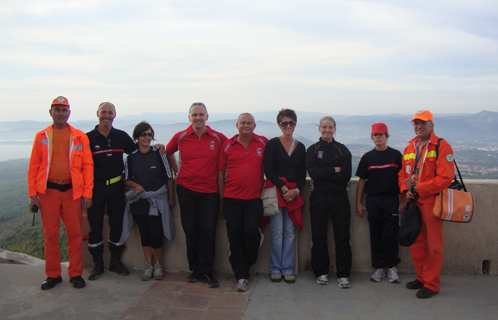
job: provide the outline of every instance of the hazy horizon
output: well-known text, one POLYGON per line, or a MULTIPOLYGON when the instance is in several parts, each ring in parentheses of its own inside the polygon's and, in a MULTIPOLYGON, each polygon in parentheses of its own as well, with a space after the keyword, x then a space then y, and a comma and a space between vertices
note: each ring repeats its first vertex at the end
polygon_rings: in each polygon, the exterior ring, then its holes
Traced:
MULTIPOLYGON (((443 137, 455 147, 477 147, 498 150, 498 112, 478 112, 476 113, 452 113, 448 116, 441 114, 434 114, 435 133, 443 137), (466 128, 466 134, 462 135, 462 128, 466 128)), ((370 135, 370 128, 373 123, 383 122, 388 125, 390 136, 388 145, 402 150, 413 136, 413 129, 410 124, 413 114, 381 114, 350 116, 334 116, 337 123, 336 139, 340 142, 352 147, 360 153, 368 149, 371 144, 370 135)), ((32 142, 36 133, 51 123, 51 119, 47 117, 41 121, 11 122, 0 122, 0 161, 19 158, 29 158, 32 142)), ((176 132, 183 130, 190 125, 185 112, 163 113, 154 113, 146 112, 141 115, 117 117, 112 125, 131 134, 135 125, 140 121, 145 120, 152 125, 156 134, 156 142, 166 144, 176 132)), ((307 146, 318 140, 319 136, 317 125, 320 118, 326 113, 306 112, 297 111, 298 124, 294 133, 298 140, 302 142, 307 146)), ((266 111, 254 113, 257 125, 255 133, 271 138, 281 134, 275 122, 277 111, 266 111)), ((238 113, 212 113, 209 118, 208 125, 230 137, 237 133, 235 124, 238 113)), ((92 131, 99 120, 96 118, 77 121, 68 121, 77 128, 85 132, 92 131)))

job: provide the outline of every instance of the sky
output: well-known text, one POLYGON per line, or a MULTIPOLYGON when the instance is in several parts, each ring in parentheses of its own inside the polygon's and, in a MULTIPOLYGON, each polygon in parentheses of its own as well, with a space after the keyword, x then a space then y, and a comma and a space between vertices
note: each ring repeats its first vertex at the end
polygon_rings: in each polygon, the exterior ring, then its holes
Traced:
POLYGON ((411 114, 420 109, 428 109, 435 113, 476 113, 482 110, 498 111, 498 1, 422 0, 415 1, 383 0, 356 1, 352 0, 253 0, 249 1, 227 0, 210 1, 98 0, 73 1, 69 0, 1 0, 0 5, 0 93, 1 121, 50 120, 48 110, 53 99, 60 95, 67 97, 72 109, 71 120, 94 119, 99 102, 110 101, 116 105, 118 117, 146 112, 186 112, 193 101, 203 101, 211 112, 252 112, 292 108, 299 112, 314 111, 332 115, 411 114))

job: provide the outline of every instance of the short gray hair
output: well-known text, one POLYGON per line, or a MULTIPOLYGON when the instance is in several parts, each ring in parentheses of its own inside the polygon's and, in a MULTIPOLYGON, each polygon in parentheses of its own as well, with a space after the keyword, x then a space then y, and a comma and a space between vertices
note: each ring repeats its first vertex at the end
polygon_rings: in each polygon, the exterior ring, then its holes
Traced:
POLYGON ((237 121, 238 122, 241 116, 245 115, 252 116, 250 117, 254 120, 252 121, 255 122, 255 119, 253 115, 249 113, 245 112, 247 113, 242 113, 238 116, 237 121))
POLYGON ((195 106, 199 105, 203 107, 204 107, 206 114, 208 114, 207 108, 204 103, 200 102, 196 102, 192 103, 189 109, 189 116, 191 112, 191 109, 195 106))

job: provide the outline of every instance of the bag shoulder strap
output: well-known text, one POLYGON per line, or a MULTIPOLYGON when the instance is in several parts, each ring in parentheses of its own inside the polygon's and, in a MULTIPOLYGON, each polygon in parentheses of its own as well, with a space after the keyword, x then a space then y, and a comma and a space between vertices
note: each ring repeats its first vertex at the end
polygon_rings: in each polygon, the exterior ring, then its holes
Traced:
POLYGON ((289 149, 288 154, 289 158, 291 156, 294 150, 296 143, 296 139, 293 139, 293 140, 289 149))
POLYGON ((436 151, 435 149, 436 153, 436 161, 437 161, 439 154, 440 141, 445 139, 441 138, 440 138, 437 140, 436 151))
MULTIPOLYGON (((467 190, 463 180, 459 169, 456 162, 456 160, 453 156, 453 159, 454 165, 458 173, 459 178, 462 186, 465 192, 467 192, 467 190)), ((441 138, 439 138, 437 142, 438 142, 436 146, 436 162, 437 160, 439 155, 439 151, 440 141, 445 139, 441 138)))
POLYGON ((454 165, 458 173, 460 181, 465 192, 467 192, 467 190, 463 180, 459 169, 455 160, 456 159, 453 159, 454 163, 454 165))

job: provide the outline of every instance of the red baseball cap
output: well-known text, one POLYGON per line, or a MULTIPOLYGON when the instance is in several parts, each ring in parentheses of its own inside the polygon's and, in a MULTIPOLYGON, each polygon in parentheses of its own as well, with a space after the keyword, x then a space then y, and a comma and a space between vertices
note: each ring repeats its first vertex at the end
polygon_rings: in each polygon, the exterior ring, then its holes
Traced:
POLYGON ((410 122, 414 122, 415 120, 428 121, 433 121, 433 116, 431 112, 427 110, 420 110, 416 112, 412 121, 410 122))
POLYGON ((54 99, 51 105, 51 106, 56 105, 64 105, 69 107, 68 99, 62 96, 58 96, 58 97, 54 99))
POLYGON ((377 133, 387 133, 388 131, 388 130, 387 126, 383 123, 376 123, 372 125, 372 132, 371 134, 373 135, 377 133))

